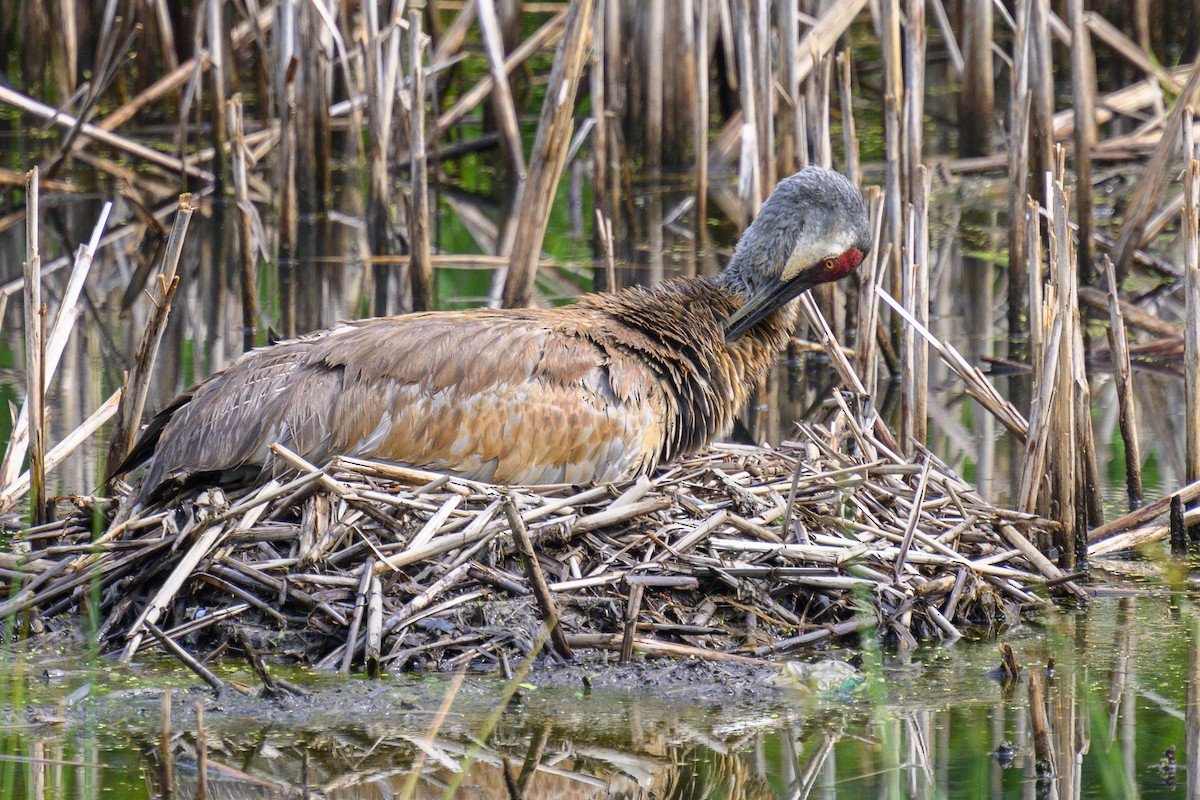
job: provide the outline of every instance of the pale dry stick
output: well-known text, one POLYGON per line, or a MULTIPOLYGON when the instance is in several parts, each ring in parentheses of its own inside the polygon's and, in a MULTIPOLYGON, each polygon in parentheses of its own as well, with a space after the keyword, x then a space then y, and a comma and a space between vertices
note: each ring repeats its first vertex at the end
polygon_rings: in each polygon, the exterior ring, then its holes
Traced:
POLYGON ((893 567, 896 581, 900 579, 906 560, 910 555, 913 538, 916 533, 928 484, 932 462, 931 458, 926 458, 914 492, 914 496, 909 516, 893 567))
MULTIPOLYGON (((644 165, 653 180, 657 180, 661 170, 663 141, 663 76, 665 71, 663 63, 665 26, 665 9, 664 0, 643 0, 640 18, 645 26, 646 34, 642 42, 645 53, 648 76, 642 84, 645 90, 644 121, 644 165)), ((680 33, 674 35, 682 38, 680 33)))
MULTIPOLYGON (((71 333, 80 314, 78 302, 112 206, 109 201, 103 207, 97 224, 87 245, 81 245, 76 254, 73 269, 45 344, 43 395, 48 391, 71 333)), ((0 466, 0 485, 6 493, 9 486, 17 477, 28 446, 28 407, 23 404, 11 434, 3 462, 0 466)))
POLYGON ((413 311, 424 311, 433 308, 431 254, 429 212, 429 178, 425 134, 425 70, 423 59, 426 38, 421 31, 421 12, 414 9, 409 12, 410 63, 412 69, 410 138, 412 155, 411 170, 412 195, 410 225, 410 262, 409 271, 413 311))
POLYGON ((942 0, 930 0, 937 26, 942 34, 946 49, 951 65, 959 79, 963 79, 965 71, 965 61, 958 43, 942 0))
MULTIPOLYGON (((904 178, 907 188, 906 197, 918 216, 918 227, 920 210, 915 208, 919 202, 920 182, 926 180, 927 172, 922 172, 923 135, 924 123, 924 98, 926 79, 926 20, 925 16, 926 0, 907 0, 906 23, 904 27, 904 92, 902 105, 904 142, 904 178)), ((919 265, 922 261, 914 252, 913 261, 919 265)), ((923 318, 918 312, 918 318, 927 323, 927 315, 923 318)))
MULTIPOLYGON (((366 599, 373 576, 374 558, 369 556, 364 560, 361 570, 361 574, 355 597, 355 605, 342 659, 338 671, 344 674, 349 673, 354 654, 357 649, 359 635, 366 607, 366 599)), ((330 666, 335 659, 336 652, 318 663, 318 668, 330 666)))
MULTIPOLYGON (((122 389, 118 389, 82 423, 70 434, 54 446, 46 455, 44 462, 44 470, 48 473, 60 465, 88 439, 117 413, 122 393, 122 389)), ((0 491, 0 514, 7 513, 29 489, 31 484, 31 475, 27 470, 0 491)))
MULTIPOLYGON (((1084 24, 1090 33, 1135 67, 1140 70, 1157 83, 1166 87, 1172 92, 1177 93, 1181 92, 1181 85, 1170 72, 1155 62, 1151 56, 1119 29, 1095 11, 1087 11, 1082 14, 1084 24)), ((1078 28, 1072 19, 1073 36, 1070 46, 1073 53, 1079 48, 1076 38, 1078 28)), ((1090 56, 1091 48, 1090 43, 1085 45, 1090 56)), ((1074 83, 1078 90, 1079 85, 1074 83)), ((1085 37, 1080 37, 1079 42, 1085 37)))
POLYGON ((1101 260, 1109 289, 1110 326, 1107 332, 1109 341, 1113 373, 1119 405, 1119 423, 1125 445, 1126 486, 1130 511, 1142 506, 1144 495, 1141 473, 1141 461, 1136 408, 1132 379, 1128 343, 1122 311, 1115 288, 1116 284, 1115 269, 1106 254, 1101 260))
MULTIPOLYGON (((855 186, 861 186, 861 169, 859 147, 853 110, 852 82, 853 68, 850 49, 839 52, 836 58, 839 80, 839 94, 842 117, 844 164, 845 173, 855 186)), ((868 197, 868 205, 870 208, 870 197, 868 197)))
MULTIPOLYGON (((904 122, 903 109, 904 97, 900 9, 900 0, 880 0, 878 7, 879 18, 878 25, 883 63, 883 104, 885 175, 884 194, 885 240, 892 245, 890 286, 893 293, 902 295, 904 218, 907 185, 903 160, 904 122)), ((899 330, 893 318, 892 338, 895 343, 899 341, 899 330)), ((902 450, 908 446, 902 442, 902 450)))
POLYGON ((536 266, 549 218, 549 212, 563 168, 571 137, 575 96, 586 57, 594 0, 579 0, 568 7, 563 37, 556 52, 531 157, 527 190, 522 194, 518 218, 523 221, 512 248, 509 270, 504 286, 503 301, 505 307, 526 307, 533 299, 537 271, 536 266))
MULTIPOLYGON (((693 53, 695 60, 696 102, 695 129, 695 184, 693 216, 694 247, 698 256, 705 254, 708 248, 708 173, 709 143, 708 139, 709 111, 709 76, 708 41, 709 19, 707 0, 700 0, 695 20, 695 31, 693 53)), ((611 223, 609 223, 609 235, 606 246, 607 252, 611 252, 611 223)), ((603 160, 603 149, 598 147, 597 161, 603 160)), ((616 287, 610 284, 610 290, 616 287)))
MULTIPOLYGON (((918 390, 915 374, 915 365, 917 337, 914 326, 903 326, 900 332, 899 349, 901 379, 900 394, 900 414, 898 436, 901 452, 906 458, 912 456, 914 439, 915 396, 918 390)), ((901 279, 901 300, 911 315, 916 316, 915 281, 916 266, 914 261, 915 215, 912 203, 906 203, 903 220, 904 232, 900 261, 901 279)), ((923 443, 924 439, 915 441, 923 443)))
POLYGON ((1034 395, 1030 415, 1029 431, 1025 443, 1025 453, 1018 490, 1016 508, 1027 513, 1035 513, 1043 477, 1047 450, 1051 433, 1051 421, 1057 389, 1056 378, 1063 334, 1063 320, 1053 312, 1054 294, 1051 288, 1051 296, 1045 305, 1037 310, 1039 316, 1052 315, 1051 332, 1039 357, 1040 371, 1034 375, 1034 395))
MULTIPOLYGON (((1030 329, 1029 334, 1029 361, 1034 379, 1032 394, 1036 396, 1039 388, 1037 380, 1041 374, 1045 353, 1046 324, 1043 295, 1044 286, 1041 229, 1039 222, 1040 205, 1032 198, 1026 196, 1026 204, 1024 224, 1027 235, 1027 244, 1024 257, 1028 265, 1028 285, 1029 297, 1028 301, 1030 329)), ((1030 417, 1035 415, 1031 408, 1030 417)))
POLYGON ((120 658, 122 662, 129 662, 137 651, 144 636, 147 623, 156 624, 165 610, 190 577, 198 564, 227 534, 229 529, 224 525, 216 525, 207 528, 196 540, 180 560, 149 603, 144 608, 126 634, 127 642, 120 658))
MULTIPOLYGON (((510 54, 503 64, 505 79, 540 49, 549 45, 563 33, 567 12, 563 10, 554 15, 539 29, 510 54)), ((440 115, 430 134, 431 141, 444 135, 453 128, 493 90, 494 81, 490 74, 464 93, 452 107, 440 115)))
POLYGON ((1163 194, 1163 189, 1171 173, 1171 161, 1183 119, 1183 111, 1193 103, 1200 88, 1200 59, 1193 66, 1191 73, 1164 126, 1161 138, 1145 168, 1142 172, 1126 209, 1124 220, 1113 253, 1113 257, 1119 288, 1127 276, 1134 252, 1140 244, 1147 220, 1163 194))
MULTIPOLYGON (((790 127, 785 125, 781 144, 791 145, 781 156, 791 156, 790 161, 783 163, 780 170, 786 174, 796 171, 799 167, 800 160, 806 159, 806 153, 797 158, 796 148, 805 141, 806 136, 803 108, 804 99, 800 82, 795 75, 798 64, 798 48, 800 33, 799 4, 794 2, 782 2, 779 36, 781 40, 783 82, 781 86, 786 106, 790 106, 790 127)), ((784 116, 788 116, 785 109, 784 116)))
POLYGON ((936 336, 912 317, 903 306, 886 291, 880 288, 877 295, 924 337, 944 361, 967 385, 967 392, 1023 441, 1028 433, 1028 424, 1019 411, 1003 398, 978 369, 970 364, 952 344, 940 341, 936 336))
POLYGON ((374 678, 379 677, 381 648, 383 639, 382 624, 382 582, 378 576, 373 575, 370 580, 367 599, 367 622, 364 659, 368 676, 374 678))
POLYGON ((491 93, 494 108, 510 165, 519 185, 525 181, 527 167, 523 151, 515 103, 508 81, 502 37, 494 0, 477 0, 477 15, 492 82, 491 93))
MULTIPOLYGON (((756 82, 754 78, 754 64, 750 0, 734 0, 736 7, 738 87, 742 116, 741 137, 738 164, 738 195, 743 204, 747 218, 752 219, 756 217, 764 194, 759 139, 761 128, 758 119, 760 113, 769 113, 770 103, 768 98, 756 98, 756 82)), ((802 144, 798 143, 798 147, 807 148, 802 144)))
MULTIPOLYGON (((1017 16, 1012 58, 1013 64, 1010 100, 1012 141, 1007 149, 1008 185, 1008 241, 1009 249, 1008 266, 1010 303, 1007 318, 1010 339, 1014 339, 1020 316, 1020 310, 1026 301, 1023 297, 1013 304, 1014 293, 1026 291, 1024 272, 1029 269, 1029 263, 1021 258, 1027 240, 1025 211, 1029 195, 1028 177, 1030 158, 1030 104, 1029 91, 1031 51, 1028 20, 1028 3, 1021 3, 1016 6, 1017 16)), ((979 5, 987 5, 986 0, 977 0, 979 5)))
POLYGON ((165 330, 173 296, 178 285, 177 268, 182 252, 183 244, 193 211, 190 193, 179 197, 178 212, 166 248, 156 305, 139 342, 132 367, 125 380, 125 390, 121 400, 121 407, 113 431, 108 454, 107 473, 112 475, 134 445, 154 372, 160 343, 165 330))
POLYGON ((237 208, 242 292, 242 342, 244 351, 250 350, 254 345, 257 316, 257 279, 256 262, 260 247, 255 244, 255 231, 262 231, 262 224, 249 195, 246 140, 243 121, 243 108, 241 94, 237 93, 228 101, 229 109, 226 117, 230 129, 228 138, 232 143, 232 177, 237 208))
MULTIPOLYGON (((929 201, 931 189, 931 173, 925 164, 916 164, 913 182, 913 198, 912 211, 914 219, 913 256, 914 267, 913 288, 913 304, 915 317, 925 328, 929 328, 930 290, 929 201)), ((913 438, 919 445, 927 441, 928 424, 929 353, 927 344, 923 340, 914 344, 913 371, 910 379, 915 385, 913 401, 913 438)))
MULTIPOLYGON (((652 639, 633 638, 633 651, 641 653, 679 658, 696 658, 708 661, 726 662, 756 665, 765 665, 769 663, 760 659, 741 655, 652 639)), ((573 647, 583 649, 598 649, 619 651, 623 643, 622 634, 594 633, 572 634, 567 636, 568 643, 573 647)), ((818 639, 828 635, 828 630, 822 630, 818 639)))
POLYGON ((859 293, 855 369, 863 384, 865 394, 873 398, 877 395, 878 375, 876 359, 878 347, 876 333, 880 326, 877 288, 882 284, 890 258, 888 247, 881 242, 883 218, 883 207, 881 189, 877 186, 868 186, 865 193, 869 217, 871 221, 871 253, 859 269, 859 293), (887 252, 881 253, 881 247, 887 252))
MULTIPOLYGON (((143 108, 158 101, 181 87, 196 73, 197 67, 201 70, 209 69, 211 63, 207 51, 201 51, 191 59, 172 68, 170 72, 158 80, 132 99, 103 118, 95 122, 96 127, 105 131, 112 131, 124 124, 143 108)), ((254 20, 241 22, 231 32, 231 42, 235 51, 241 48, 260 32, 269 28, 275 17, 275 8, 261 10, 254 20)), ((79 149, 83 142, 77 142, 74 148, 79 149)), ((159 2, 160 9, 165 7, 159 2)))
POLYGON ((1190 108, 1184 111, 1185 149, 1184 194, 1185 204, 1183 219, 1185 316, 1184 349, 1185 423, 1185 480, 1190 483, 1200 479, 1200 209, 1200 161, 1196 161, 1192 136, 1192 113, 1190 108))
MULTIPOLYGON (((166 154, 88 123, 81 125, 80 140, 85 137, 110 146, 140 159, 164 168, 174 173, 185 173, 204 182, 211 182, 214 176, 211 172, 189 165, 180 159, 166 154)), ((0 100, 26 113, 44 120, 48 120, 60 126, 69 128, 79 124, 77 119, 19 93, 0 84, 0 100)))
POLYGON ((31 509, 34 526, 46 522, 47 508, 45 494, 46 421, 45 404, 45 379, 44 312, 41 289, 39 201, 39 169, 36 165, 26 176, 26 256, 23 266, 25 285, 24 303, 25 327, 26 405, 29 410, 30 473, 31 509))

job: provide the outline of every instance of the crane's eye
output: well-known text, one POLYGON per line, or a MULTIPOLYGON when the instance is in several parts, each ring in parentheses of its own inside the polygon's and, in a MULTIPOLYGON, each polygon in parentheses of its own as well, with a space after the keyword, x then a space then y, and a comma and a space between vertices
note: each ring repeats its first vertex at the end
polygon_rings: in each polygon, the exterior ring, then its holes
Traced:
POLYGON ((829 271, 834 271, 837 267, 837 260, 831 257, 825 259, 823 263, 824 268, 829 271))

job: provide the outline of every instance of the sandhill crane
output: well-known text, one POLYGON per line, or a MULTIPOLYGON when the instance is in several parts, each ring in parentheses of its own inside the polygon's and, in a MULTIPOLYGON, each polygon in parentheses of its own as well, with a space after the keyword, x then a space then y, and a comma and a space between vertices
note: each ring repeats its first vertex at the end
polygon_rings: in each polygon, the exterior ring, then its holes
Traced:
POLYGON ((654 286, 584 296, 574 305, 556 308, 432 312, 363 320, 249 352, 233 365, 178 398, 149 424, 121 471, 150 460, 137 497, 146 502, 188 485, 222 482, 283 469, 272 460, 271 443, 280 443, 317 464, 341 454, 388 461, 503 484, 609 482, 648 473, 661 463, 700 448, 730 430, 735 417, 786 342, 797 313, 795 297, 814 285, 842 278, 857 267, 871 246, 863 198, 845 177, 810 166, 779 183, 737 245, 731 261, 719 276, 669 280, 654 286))

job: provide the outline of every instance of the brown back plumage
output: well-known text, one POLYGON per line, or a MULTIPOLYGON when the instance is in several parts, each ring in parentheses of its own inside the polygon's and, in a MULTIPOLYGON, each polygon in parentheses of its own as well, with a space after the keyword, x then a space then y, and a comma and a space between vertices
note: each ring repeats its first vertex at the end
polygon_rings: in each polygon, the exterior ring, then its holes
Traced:
POLYGON ((734 418, 785 342, 796 312, 792 299, 811 285, 842 277, 857 266, 870 244, 862 199, 845 177, 811 167, 780 182, 737 248, 729 267, 717 278, 682 279, 616 293, 585 296, 577 305, 555 309, 436 312, 361 321, 253 352, 176 401, 150 425, 125 466, 149 457, 150 465, 138 495, 142 501, 184 484, 273 470, 270 445, 277 442, 318 464, 340 453, 384 460, 500 483, 610 482, 650 471, 663 461, 697 449, 731 428, 734 418))
POLYGON ((270 467, 269 444, 279 442, 317 464, 338 453, 381 459, 502 483, 611 481, 650 471, 661 461, 698 448, 729 428, 751 385, 760 380, 787 334, 779 323, 726 348, 723 323, 738 299, 706 278, 586 297, 576 306, 538 310, 483 310, 419 314, 362 321, 250 353, 172 406, 149 430, 134 453, 154 456, 141 488, 143 497, 198 479, 226 480, 270 467))

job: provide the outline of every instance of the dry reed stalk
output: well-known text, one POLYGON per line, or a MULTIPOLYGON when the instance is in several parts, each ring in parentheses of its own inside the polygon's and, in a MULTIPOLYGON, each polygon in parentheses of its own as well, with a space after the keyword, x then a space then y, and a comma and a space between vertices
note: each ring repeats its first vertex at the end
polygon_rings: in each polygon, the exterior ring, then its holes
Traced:
POLYGON ((548 222, 549 212, 570 144, 575 97, 587 51, 594 0, 573 0, 567 12, 563 37, 556 52, 531 157, 527 190, 523 193, 518 216, 523 222, 513 245, 507 278, 504 285, 503 303, 507 308, 528 306, 533 298, 537 273, 536 265, 548 222))
POLYGON ((782 2, 780 6, 780 22, 782 91, 786 101, 781 113, 787 123, 780 126, 779 158, 781 173, 789 174, 799 169, 800 162, 796 152, 797 145, 805 139, 801 86, 798 73, 800 26, 798 2, 782 2))
POLYGON ((1200 59, 1193 67, 1186 83, 1163 127, 1161 137, 1149 161, 1141 174, 1128 204, 1113 253, 1113 258, 1118 282, 1117 289, 1124 284, 1135 252, 1141 244, 1147 221, 1163 194, 1163 190, 1171 174, 1171 160, 1183 121, 1185 109, 1195 102, 1200 88, 1200 59))
MULTIPOLYGON (((901 43, 901 28, 899 0, 880 0, 879 7, 880 18, 879 23, 884 74, 883 105, 886 173, 884 195, 885 235, 879 244, 888 243, 892 246, 890 292, 896 296, 902 296, 903 276, 902 250, 904 231, 905 180, 903 158, 904 122, 902 113, 904 88, 901 43)), ((893 318, 892 339, 899 344, 900 336, 899 322, 893 318)))
POLYGON ((1083 0, 1069 0, 1068 13, 1072 30, 1071 63, 1071 79, 1074 102, 1074 168, 1076 179, 1076 208, 1079 233, 1077 251, 1080 267, 1080 280, 1085 284, 1094 283, 1096 274, 1092 252, 1093 212, 1091 154, 1097 139, 1095 119, 1095 99, 1096 85, 1095 64, 1089 36, 1087 32, 1083 0))
POLYGON ((408 35, 410 44, 411 86, 411 110, 410 135, 412 158, 412 200, 409 221, 411 259, 409 269, 413 311, 431 310, 433 305, 428 186, 429 180, 425 142, 425 69, 423 62, 425 43, 421 27, 421 12, 410 9, 408 35))
MULTIPOLYGON (((88 439, 117 413, 123 390, 118 389, 70 434, 55 445, 45 456, 44 465, 45 472, 50 472, 60 465, 88 439)), ((31 473, 26 471, 0 489, 0 515, 10 510, 29 489, 31 485, 31 473)))
MULTIPOLYGON (((562 10, 553 16, 509 55, 502 65, 505 78, 542 48, 548 46, 562 35, 568 10, 562 10)), ((438 138, 445 135, 453 128, 494 89, 494 80, 490 74, 480 80, 476 85, 464 92, 451 108, 440 115, 430 134, 431 138, 438 138)))
POLYGON ((162 272, 159 277, 159 293, 154 299, 156 307, 147 323, 134 356, 134 361, 124 383, 125 389, 120 402, 120 409, 112 432, 106 465, 107 474, 112 475, 131 450, 138 434, 140 422, 148 394, 160 343, 165 330, 172 300, 179 281, 176 272, 182 252, 183 244, 193 211, 190 193, 179 197, 178 210, 165 253, 162 272))
POLYGON ((1025 211, 1029 195, 1028 175, 1029 171, 1030 122, 1029 89, 1031 50, 1028 19, 1028 3, 1017 4, 1017 15, 1012 58, 1013 72, 1011 89, 1012 131, 1007 156, 1009 182, 1008 205, 1008 234, 1009 256, 1008 268, 1010 300, 1007 315, 1011 356, 1018 358, 1022 355, 1017 332, 1023 331, 1025 298, 1013 302, 1015 293, 1027 291, 1025 273, 1030 264, 1020 256, 1027 243, 1025 211))
POLYGON ((1124 442, 1127 496, 1130 512, 1142 506, 1144 495, 1141 474, 1141 461, 1136 408, 1132 379, 1128 344, 1121 305, 1117 300, 1115 269, 1107 255, 1101 259, 1109 289, 1110 326, 1108 332, 1113 372, 1119 406, 1119 423, 1124 442))
POLYGON ((25 339, 26 406, 29 410, 29 430, 31 514, 34 526, 46 522, 47 508, 45 493, 46 426, 45 391, 45 327, 41 280, 39 197, 39 169, 35 166, 26 176, 26 257, 23 264, 25 286, 24 303, 25 339))
MULTIPOLYGON (((491 89, 492 102, 499 126, 501 137, 515 181, 519 185, 525 181, 527 168, 520 133, 515 102, 512 95, 505 66, 505 58, 502 32, 496 12, 494 0, 477 0, 477 15, 492 82, 491 89)), ((520 193, 519 187, 515 193, 520 193)))
MULTIPOLYGON (((44 346, 44 357, 42 395, 48 390, 80 312, 78 301, 92 264, 113 204, 105 203, 88 244, 79 248, 75 255, 72 272, 44 346)), ((28 416, 29 412, 28 404, 24 404, 14 424, 0 470, 0 497, 9 492, 11 484, 16 480, 28 446, 29 438, 28 416)), ((40 272, 43 277, 47 271, 43 267, 40 272)))
MULTIPOLYGON (((708 0, 700 0, 696 10, 693 54, 696 86, 695 143, 695 183, 693 217, 693 229, 694 245, 698 262, 708 253, 708 169, 709 149, 708 134, 709 112, 709 69, 708 51, 709 25, 708 0)), ((598 146, 597 160, 602 159, 604 150, 598 146)), ((697 272, 701 271, 697 263, 697 272)))
POLYGON ((844 173, 857 186, 861 186, 861 171, 858 140, 853 112, 852 86, 853 66, 850 49, 838 53, 837 59, 839 82, 839 92, 842 121, 844 160, 844 173))
POLYGON ((1200 162, 1196 158, 1192 133, 1192 110, 1187 108, 1183 117, 1185 151, 1184 192, 1185 204, 1183 218, 1185 324, 1184 341, 1185 432, 1185 480, 1190 483, 1200 479, 1200 162))
MULTIPOLYGON (((993 150, 991 138, 993 127, 995 82, 993 78, 993 13, 991 0, 966 0, 964 5, 963 88, 959 95, 959 127, 961 152, 967 156, 987 156, 993 150)), ((1010 179, 1017 180, 1017 175, 1010 172, 1010 179)), ((1018 4, 1018 14, 1024 4, 1018 4)), ((1016 39, 1021 37, 1019 26, 1016 39)), ((1011 130, 1020 131, 1014 124, 1011 130)), ((1014 58, 1014 64, 1019 64, 1018 58, 1014 58)))
POLYGON ((89 123, 80 124, 79 120, 72 116, 23 95, 5 86, 0 86, 0 100, 28 114, 67 128, 79 125, 80 131, 80 142, 85 137, 109 146, 174 173, 183 173, 209 183, 214 177, 212 173, 191 165, 178 158, 173 157, 129 139, 99 128, 89 123))
MULTIPOLYGON (((160 100, 180 88, 199 70, 208 70, 213 62, 207 51, 201 51, 198 55, 178 65, 171 65, 169 72, 130 100, 95 123, 97 128, 107 131, 113 131, 135 116, 141 109, 160 100)), ((275 8, 261 10, 254 20, 244 21, 234 27, 230 39, 235 51, 243 47, 262 32, 269 28, 275 17, 275 8)), ((157 7, 163 13, 165 0, 159 0, 157 7)), ((163 30, 170 30, 165 26, 159 26, 163 30)), ((174 47, 170 51, 174 56, 174 47)))
MULTIPOLYGON (((652 180, 658 179, 663 159, 664 113, 664 38, 666 26, 666 12, 664 0, 648 0, 645 13, 646 29, 643 45, 646 50, 647 71, 642 79, 646 94, 644 113, 645 136, 644 161, 652 180)), ((672 38, 682 37, 677 31, 672 38)))
POLYGON ((238 209, 238 227, 241 273, 242 307, 242 347, 245 352, 254 346, 257 321, 257 273, 256 266, 260 245, 256 244, 256 233, 262 233, 262 225, 249 194, 246 146, 241 95, 237 93, 230 99, 227 117, 232 145, 232 157, 231 170, 236 202, 238 209))
MULTIPOLYGON (((1151 79, 1175 93, 1180 93, 1181 86, 1168 71, 1162 68, 1149 53, 1148 49, 1140 46, 1119 29, 1094 10, 1083 14, 1083 20, 1089 32, 1136 68, 1142 71, 1151 79)), ((1074 32, 1076 27, 1072 24, 1073 33, 1071 47, 1074 52, 1077 42, 1074 32)), ((1088 52, 1091 52, 1090 44, 1087 44, 1088 52)))
MULTIPOLYGON (((914 206, 918 203, 919 184, 927 179, 927 174, 922 173, 924 106, 924 95, 926 80, 926 35, 925 0, 908 0, 906 24, 904 28, 904 79, 905 83, 902 109, 905 152, 903 158, 904 175, 907 186, 905 196, 914 206)), ((920 265, 920 258, 914 253, 915 262, 920 265)), ((928 247, 926 242, 925 249, 927 255, 928 247)))
POLYGON ((880 250, 883 220, 883 206, 881 190, 876 186, 869 186, 865 192, 871 229, 872 250, 865 263, 861 265, 858 274, 859 290, 855 370, 862 382, 866 394, 873 398, 877 393, 878 370, 876 362, 877 345, 875 332, 879 329, 878 301, 877 290, 884 277, 882 273, 886 268, 889 259, 882 257, 880 250))
POLYGON ((227 80, 226 75, 226 54, 224 46, 225 31, 223 16, 224 0, 207 0, 207 24, 206 31, 211 68, 209 73, 212 95, 209 105, 212 114, 211 131, 214 146, 213 169, 218 194, 222 194, 222 188, 226 179, 226 166, 225 147, 228 128, 226 117, 227 80))
MULTIPOLYGON (((1033 185, 1029 194, 1045 196, 1049 189, 1047 175, 1054 171, 1054 134, 1053 125, 1054 97, 1051 20, 1057 21, 1050 8, 1050 0, 1028 0, 1028 45, 1027 56, 1029 60, 1028 88, 1029 92, 1029 169, 1033 185)), ((1023 301, 1025 286, 1018 287, 1023 301)))
POLYGON ((895 311, 908 324, 913 326, 938 353, 944 363, 966 383, 968 394, 976 400, 1022 440, 1028 435, 1028 424, 1019 411, 1003 398, 978 369, 969 363, 950 342, 943 342, 921 324, 889 293, 880 287, 877 291, 880 298, 895 311))
MULTIPOLYGON (((931 189, 931 174, 925 165, 917 164, 915 168, 915 179, 913 183, 913 203, 911 207, 914 228, 913 245, 913 292, 912 309, 917 320, 924 328, 929 328, 929 258, 929 197, 931 189)), ((913 351, 911 380, 914 387, 913 398, 913 419, 912 438, 923 445, 927 439, 929 366, 928 345, 923 341, 913 343, 913 351)), ((923 86, 923 81, 917 86, 923 86)))
POLYGON ((746 218, 753 219, 757 214, 765 194, 763 188, 766 178, 762 171, 763 166, 759 141, 761 126, 758 120, 760 113, 766 113, 757 95, 757 85, 754 79, 754 64, 752 35, 751 0, 736 0, 738 87, 740 104, 743 120, 738 167, 738 194, 744 205, 746 218))

